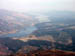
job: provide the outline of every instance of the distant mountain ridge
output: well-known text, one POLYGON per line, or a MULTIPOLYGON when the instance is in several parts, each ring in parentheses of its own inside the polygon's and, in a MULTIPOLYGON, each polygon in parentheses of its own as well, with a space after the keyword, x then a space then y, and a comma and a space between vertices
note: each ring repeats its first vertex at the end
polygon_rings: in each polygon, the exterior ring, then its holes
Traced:
POLYGON ((30 33, 33 31, 37 29, 33 26, 33 25, 37 23, 36 21, 38 21, 36 19, 32 19, 32 16, 26 15, 21 13, 13 12, 5 10, 0 10, 0 34, 1 32, 0 36, 1 34, 6 37, 7 35, 7 37, 10 36, 8 37, 12 36, 17 36, 19 37, 21 35, 22 36, 23 35, 25 35, 30 34, 24 31, 28 30, 29 27, 30 28, 32 29, 29 29, 31 32, 30 33), (23 33, 26 33, 24 34, 20 33, 23 31, 23 33), (18 36, 18 35, 19 33, 20 35, 18 36), (15 34, 16 34, 17 35, 15 35, 15 34))
POLYGON ((37 16, 36 13, 32 15, 30 13, 29 15, 27 14, 15 12, 6 10, 1 10, 0 8, 0 36, 3 37, 1 36, 5 37, 3 36, 8 37, 16 37, 27 36, 28 35, 37 29, 38 28, 34 25, 41 23, 45 23, 43 21, 43 17, 45 21, 47 18, 49 23, 50 21, 50 24, 74 24, 75 20, 74 18, 75 18, 74 16, 75 14, 74 12, 68 12, 64 11, 66 12, 60 11, 45 13, 40 13, 40 15, 38 14, 37 16))

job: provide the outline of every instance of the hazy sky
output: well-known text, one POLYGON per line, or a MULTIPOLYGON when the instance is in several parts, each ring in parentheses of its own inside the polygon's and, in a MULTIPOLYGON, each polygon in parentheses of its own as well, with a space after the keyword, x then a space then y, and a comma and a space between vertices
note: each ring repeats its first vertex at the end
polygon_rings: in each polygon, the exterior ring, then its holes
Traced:
POLYGON ((63 11, 67 11, 65 10, 70 11, 75 11, 75 7, 74 9, 75 5, 75 0, 0 0, 0 9, 5 9, 17 11, 23 12, 30 11, 38 11, 36 12, 41 11, 48 11, 55 10, 55 11, 57 10, 60 11, 58 10, 63 11))

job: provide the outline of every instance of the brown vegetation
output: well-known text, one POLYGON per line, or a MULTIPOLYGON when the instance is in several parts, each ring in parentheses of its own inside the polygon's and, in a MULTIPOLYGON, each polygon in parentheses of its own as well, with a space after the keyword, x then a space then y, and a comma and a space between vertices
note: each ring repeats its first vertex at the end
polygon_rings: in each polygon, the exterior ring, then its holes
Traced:
POLYGON ((17 53, 14 55, 12 56, 75 56, 75 53, 73 52, 64 51, 58 50, 46 50, 44 51, 39 51, 31 52, 27 54, 21 53, 22 52, 18 53, 17 53))

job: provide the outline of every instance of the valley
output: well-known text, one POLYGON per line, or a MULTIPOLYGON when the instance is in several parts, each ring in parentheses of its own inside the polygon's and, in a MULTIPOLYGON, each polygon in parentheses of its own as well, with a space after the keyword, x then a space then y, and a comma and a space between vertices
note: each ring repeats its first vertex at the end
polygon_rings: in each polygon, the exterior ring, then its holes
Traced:
POLYGON ((74 56, 75 54, 75 33, 74 35, 75 31, 75 16, 74 18, 75 13, 73 12, 57 12, 43 13, 43 16, 38 14, 39 15, 33 14, 33 15, 21 13, 15 12, 4 10, 0 10, 0 56, 13 56, 11 55, 20 56, 28 55, 31 56, 53 56, 51 55, 62 56, 60 55, 65 56, 72 56, 70 55, 74 56), (42 19, 43 18, 45 19, 42 19))

